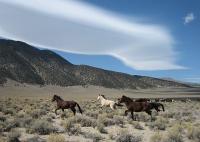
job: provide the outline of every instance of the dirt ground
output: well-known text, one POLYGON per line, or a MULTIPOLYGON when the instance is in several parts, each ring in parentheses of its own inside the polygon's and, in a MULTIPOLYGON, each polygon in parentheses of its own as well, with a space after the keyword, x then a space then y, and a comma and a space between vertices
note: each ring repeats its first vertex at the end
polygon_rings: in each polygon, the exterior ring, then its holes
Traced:
POLYGON ((42 141, 55 142, 65 142, 69 141, 73 142, 94 141, 114 141, 123 142, 127 141, 134 142, 200 142, 200 103, 198 99, 200 96, 200 88, 165 88, 142 90, 123 90, 111 89, 93 86, 89 86, 85 88, 81 86, 62 87, 54 86, 43 86, 45 87, 22 84, 18 84, 14 82, 0 87, 0 141, 31 141, 38 142, 42 141), (124 117, 125 106, 112 110, 108 107, 100 108, 100 102, 96 100, 98 94, 104 94, 109 100, 115 100, 123 95, 135 98, 145 97, 152 98, 182 98, 177 100, 174 102, 163 102, 166 111, 157 113, 156 111, 153 111, 153 120, 151 121, 149 116, 145 112, 135 113, 138 121, 133 121, 129 115, 124 117), (51 101, 53 94, 58 94, 66 100, 76 100, 80 105, 83 110, 83 115, 78 112, 75 117, 70 110, 58 111, 58 115, 55 115, 54 111, 57 103, 51 101), (194 98, 190 101, 184 102, 180 100, 183 98, 194 98))

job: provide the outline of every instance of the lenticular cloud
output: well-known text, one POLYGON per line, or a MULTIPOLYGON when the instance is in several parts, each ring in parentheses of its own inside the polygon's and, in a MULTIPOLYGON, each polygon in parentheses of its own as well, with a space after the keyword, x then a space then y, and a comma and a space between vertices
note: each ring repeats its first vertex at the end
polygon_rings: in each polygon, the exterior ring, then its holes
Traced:
POLYGON ((156 25, 140 23, 141 22, 130 21, 118 15, 83 2, 67 0, 58 0, 54 1, 50 0, 0 0, 0 36, 17 40, 21 40, 33 45, 51 49, 55 49, 73 53, 89 54, 96 55, 110 55, 119 59, 132 68, 139 70, 160 70, 181 69, 185 68, 176 64, 176 54, 173 47, 174 41, 168 30, 160 26, 156 25))

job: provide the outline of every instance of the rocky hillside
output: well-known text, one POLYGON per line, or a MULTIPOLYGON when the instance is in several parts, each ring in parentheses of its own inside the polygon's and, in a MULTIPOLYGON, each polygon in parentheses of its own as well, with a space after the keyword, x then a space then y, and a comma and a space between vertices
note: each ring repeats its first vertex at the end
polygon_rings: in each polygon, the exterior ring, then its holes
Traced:
POLYGON ((39 49, 22 42, 2 39, 0 39, 0 84, 5 83, 8 78, 16 81, 21 83, 25 83, 46 85, 48 84, 64 86, 81 85, 93 85, 106 87, 111 88, 130 88, 134 89, 139 88, 167 87, 190 87, 184 84, 172 81, 165 80, 149 77, 137 76, 116 72, 101 69, 89 66, 83 65, 74 65, 69 62, 57 54, 51 51, 47 50, 39 50, 39 49))

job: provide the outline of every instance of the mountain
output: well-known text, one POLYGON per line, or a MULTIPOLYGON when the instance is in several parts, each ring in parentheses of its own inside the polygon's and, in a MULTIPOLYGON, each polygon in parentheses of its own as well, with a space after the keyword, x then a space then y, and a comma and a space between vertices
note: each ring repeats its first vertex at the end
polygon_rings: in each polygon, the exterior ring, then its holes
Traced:
POLYGON ((7 79, 14 80, 21 83, 25 83, 47 85, 49 84, 54 85, 64 86, 83 85, 92 85, 101 86, 109 88, 130 88, 134 89, 139 88, 145 88, 168 87, 189 87, 188 85, 178 82, 149 77, 143 76, 132 75, 111 71, 106 70, 85 65, 75 65, 69 62, 57 54, 49 50, 41 50, 25 43, 20 41, 16 41, 10 40, 0 39, 0 84, 5 83, 7 79))

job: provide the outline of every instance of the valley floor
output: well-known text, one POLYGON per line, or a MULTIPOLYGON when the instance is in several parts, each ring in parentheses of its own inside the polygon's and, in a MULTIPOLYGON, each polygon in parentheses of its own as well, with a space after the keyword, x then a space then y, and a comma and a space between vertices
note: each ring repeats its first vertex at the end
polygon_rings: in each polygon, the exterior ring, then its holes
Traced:
POLYGON ((125 107, 119 107, 114 111, 109 108, 105 107, 101 109, 100 104, 96 99, 98 93, 103 94, 108 98, 114 100, 123 95, 126 95, 132 97, 148 97, 155 98, 172 97, 181 98, 188 97, 195 98, 200 97, 200 89, 196 88, 176 88, 140 90, 122 90, 110 89, 93 86, 89 86, 85 88, 80 86, 69 87, 47 86, 42 87, 38 86, 26 85, 19 84, 17 85, 5 85, 4 87, 0 87, 0 141, 10 141, 18 139, 21 141, 37 141, 60 142, 69 141, 73 142, 84 141, 114 141, 123 142, 127 141, 140 142, 200 142, 200 104, 199 100, 193 100, 190 102, 182 102, 178 100, 175 102, 167 102, 163 103, 165 107, 166 111, 157 113, 156 111, 153 111, 153 121, 150 121, 150 117, 145 112, 136 113, 137 121, 133 121, 130 117, 130 115, 124 116, 125 107), (75 117, 70 110, 60 111, 58 115, 55 115, 54 111, 57 103, 51 101, 53 94, 57 94, 61 96, 66 100, 75 100, 79 103, 83 110, 83 114, 78 113, 75 117))

